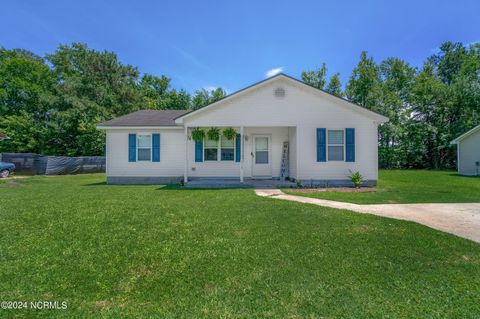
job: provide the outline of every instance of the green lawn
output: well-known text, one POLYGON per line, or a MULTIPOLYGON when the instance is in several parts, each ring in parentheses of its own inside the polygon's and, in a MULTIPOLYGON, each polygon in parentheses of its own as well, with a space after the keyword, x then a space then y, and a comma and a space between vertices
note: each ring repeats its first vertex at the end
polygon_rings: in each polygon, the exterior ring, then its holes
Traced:
POLYGON ((330 191, 326 192, 304 193, 287 189, 283 190, 287 193, 291 194, 325 199, 362 204, 417 203, 449 203, 472 202, 480 202, 480 178, 461 176, 452 171, 403 170, 380 170, 378 183, 376 192, 360 193, 350 193, 330 191))
POLYGON ((155 186, 106 186, 103 175, 85 175, 81 176, 36 177, 0 184, 0 301, 67 301, 67 310, 0 310, 0 317, 83 318, 252 318, 373 318, 478 318, 480 314, 480 245, 418 224, 256 196, 252 190, 187 190, 155 186))

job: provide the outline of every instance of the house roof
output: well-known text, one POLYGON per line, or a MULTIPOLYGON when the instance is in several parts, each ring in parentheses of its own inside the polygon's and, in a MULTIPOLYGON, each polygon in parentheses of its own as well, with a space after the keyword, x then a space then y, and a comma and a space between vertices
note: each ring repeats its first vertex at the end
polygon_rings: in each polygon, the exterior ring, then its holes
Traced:
POLYGON ((106 127, 140 127, 149 126, 158 127, 175 126, 175 118, 176 118, 188 112, 188 110, 140 110, 135 112, 104 122, 98 125, 99 128, 106 127))
POLYGON ((233 97, 247 92, 256 87, 272 81, 279 78, 283 78, 308 88, 316 92, 320 92, 343 102, 353 108, 366 114, 370 115, 381 122, 387 122, 390 120, 388 118, 381 114, 370 110, 360 105, 341 97, 339 97, 321 89, 312 86, 302 81, 290 76, 283 73, 279 73, 279 74, 255 83, 246 87, 226 96, 221 99, 202 108, 196 110, 190 111, 178 116, 176 120, 177 123, 181 122, 182 119, 198 113, 204 112, 209 109, 214 107, 233 97))
POLYGON ((461 135, 455 139, 450 142, 450 144, 457 144, 462 140, 478 131, 480 131, 480 125, 477 126, 465 133, 461 135))

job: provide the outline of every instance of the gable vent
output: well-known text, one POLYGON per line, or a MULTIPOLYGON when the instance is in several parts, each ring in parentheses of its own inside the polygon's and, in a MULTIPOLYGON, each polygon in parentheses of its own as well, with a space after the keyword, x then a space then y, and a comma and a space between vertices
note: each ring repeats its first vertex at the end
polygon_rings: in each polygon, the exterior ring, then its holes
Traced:
POLYGON ((284 88, 279 87, 274 90, 274 96, 279 99, 284 98, 285 94, 286 93, 284 88))

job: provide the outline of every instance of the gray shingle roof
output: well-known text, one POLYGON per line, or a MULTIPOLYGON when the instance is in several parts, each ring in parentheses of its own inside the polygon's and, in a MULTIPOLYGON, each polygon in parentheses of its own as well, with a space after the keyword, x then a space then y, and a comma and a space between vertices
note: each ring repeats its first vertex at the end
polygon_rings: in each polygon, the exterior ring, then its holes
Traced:
POLYGON ((99 124, 99 126, 117 127, 128 126, 175 126, 175 118, 189 112, 191 110, 140 110, 99 124))

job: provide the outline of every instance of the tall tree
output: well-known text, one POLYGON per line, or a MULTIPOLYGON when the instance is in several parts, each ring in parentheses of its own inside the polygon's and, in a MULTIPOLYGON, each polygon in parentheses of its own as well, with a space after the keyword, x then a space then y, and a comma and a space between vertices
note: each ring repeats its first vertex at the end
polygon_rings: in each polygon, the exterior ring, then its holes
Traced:
POLYGON ((182 90, 178 92, 170 87, 171 80, 165 76, 158 77, 150 74, 146 74, 142 76, 139 84, 139 88, 143 96, 142 108, 147 109, 187 109, 190 105, 190 95, 186 92, 182 90))
POLYGON ((343 96, 342 88, 341 84, 340 75, 339 73, 335 73, 335 74, 331 76, 328 84, 325 90, 330 93, 336 96, 341 97, 343 96))
POLYGON ((316 70, 310 71, 304 71, 301 75, 302 81, 309 85, 310 85, 319 89, 323 89, 326 83, 326 80, 327 68, 325 63, 323 63, 321 67, 316 70))
POLYGON ((347 85, 346 91, 346 95, 348 99, 363 106, 376 111, 377 105, 377 99, 380 93, 379 90, 380 77, 379 73, 379 69, 372 57, 367 57, 367 52, 363 51, 360 56, 360 60, 354 69, 347 85))
POLYGON ((217 101, 221 99, 226 96, 226 91, 221 88, 217 88, 212 90, 203 89, 196 91, 194 96, 192 100, 192 109, 198 109, 208 105, 217 101))
POLYGON ((397 58, 389 58, 381 62, 379 67, 380 77, 380 83, 379 85, 381 92, 377 102, 376 110, 389 118, 388 122, 379 127, 379 141, 380 147, 379 151, 380 163, 382 167, 397 168, 407 165, 407 150, 403 148, 405 141, 405 126, 409 120, 411 111, 408 101, 415 74, 415 69, 411 67, 405 62, 397 58))

